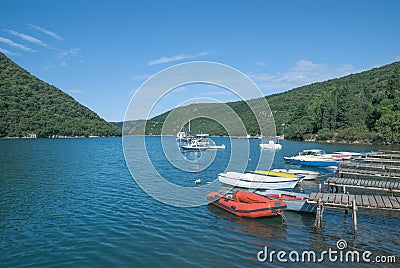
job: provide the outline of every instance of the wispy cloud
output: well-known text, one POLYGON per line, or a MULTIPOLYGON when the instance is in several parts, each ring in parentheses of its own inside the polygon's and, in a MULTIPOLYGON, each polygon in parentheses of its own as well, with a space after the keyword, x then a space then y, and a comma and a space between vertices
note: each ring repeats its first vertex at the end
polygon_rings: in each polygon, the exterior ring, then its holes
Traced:
POLYGON ((161 57, 161 58, 149 61, 148 64, 149 66, 154 65, 172 62, 175 61, 183 60, 187 59, 191 59, 204 56, 209 55, 209 52, 205 51, 192 55, 184 54, 171 56, 169 57, 161 57))
POLYGON ((68 90, 69 93, 75 93, 80 94, 84 92, 81 90, 68 90))
POLYGON ((61 51, 58 55, 59 58, 63 58, 69 56, 78 56, 80 53, 80 48, 72 48, 68 50, 65 50, 61 51))
POLYGON ((2 30, 10 34, 21 38, 26 41, 33 43, 37 45, 47 47, 47 44, 40 40, 34 37, 21 33, 12 30, 4 29, 2 30))
POLYGON ((29 25, 30 27, 39 31, 54 38, 59 40, 63 40, 64 39, 57 34, 42 27, 36 25, 30 24, 29 25))
POLYGON ((20 54, 18 53, 12 52, 2 48, 0 48, 0 52, 1 52, 7 55, 12 56, 16 56, 20 54))
POLYGON ((34 52, 34 50, 21 44, 15 42, 7 38, 1 37, 0 38, 0 42, 4 43, 8 45, 25 51, 34 52))
POLYGON ((343 64, 339 66, 332 66, 328 64, 322 64, 303 59, 296 62, 296 65, 284 73, 276 74, 269 74, 265 73, 257 74, 252 73, 247 75, 255 81, 260 88, 269 93, 275 93, 305 85, 344 76, 353 73, 361 71, 349 64, 343 64))

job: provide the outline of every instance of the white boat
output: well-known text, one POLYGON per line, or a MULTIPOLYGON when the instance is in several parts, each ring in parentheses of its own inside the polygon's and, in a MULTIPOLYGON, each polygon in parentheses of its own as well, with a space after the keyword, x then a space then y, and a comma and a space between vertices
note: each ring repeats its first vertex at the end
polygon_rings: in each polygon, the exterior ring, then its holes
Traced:
POLYGON ((192 139, 189 144, 180 146, 181 150, 186 151, 203 151, 208 149, 208 143, 206 143, 203 141, 199 139, 192 139))
POLYGON ((282 145, 278 143, 275 143, 275 142, 271 140, 267 143, 263 143, 259 144, 260 148, 261 149, 278 150, 282 149, 282 145))
POLYGON ((307 166, 320 167, 332 167, 337 168, 340 164, 340 159, 333 159, 330 154, 326 154, 324 150, 316 149, 312 149, 310 150, 303 150, 303 151, 298 154, 300 155, 289 157, 284 157, 284 159, 287 163, 303 165, 307 166))
POLYGON ((299 181, 299 178, 292 178, 262 175, 251 173, 228 172, 224 173, 219 173, 218 178, 221 183, 237 187, 252 189, 263 189, 286 190, 292 190, 296 185, 299 181))
POLYGON ((177 141, 183 141, 185 140, 187 135, 186 132, 182 131, 181 131, 177 133, 176 138, 177 141))
POLYGON ((307 180, 316 179, 320 174, 319 172, 306 170, 296 169, 272 169, 272 171, 277 172, 279 172, 291 174, 299 176, 301 176, 303 180, 307 180))
POLYGON ((287 206, 286 210, 290 211, 315 213, 317 209, 317 204, 313 203, 308 203, 307 201, 310 195, 306 194, 299 193, 277 190, 259 190, 254 192, 255 193, 265 196, 269 198, 274 199, 281 200, 285 202, 287 206))
POLYGON ((208 146, 208 149, 226 149, 226 147, 223 143, 223 145, 212 145, 208 146))

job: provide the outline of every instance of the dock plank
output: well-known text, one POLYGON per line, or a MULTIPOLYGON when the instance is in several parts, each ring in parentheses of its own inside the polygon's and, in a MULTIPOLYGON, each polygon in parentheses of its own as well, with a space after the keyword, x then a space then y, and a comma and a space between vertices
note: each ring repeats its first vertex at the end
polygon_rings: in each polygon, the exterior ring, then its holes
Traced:
POLYGON ((334 201, 335 204, 341 204, 342 199, 343 195, 344 194, 336 194, 334 201))
POLYGON ((330 194, 324 194, 324 196, 322 198, 322 202, 325 202, 323 203, 327 202, 330 194))
POLYGON ((384 208, 385 206, 384 202, 383 201, 381 196, 375 196, 375 199, 378 206, 378 208, 384 208))
POLYGON ((389 196, 382 196, 382 199, 384 204, 386 208, 392 208, 392 205, 388 197, 389 196))
POLYGON ((344 194, 342 198, 342 204, 346 205, 349 204, 349 198, 348 194, 344 194))
POLYGON ((362 206, 363 205, 361 196, 360 195, 356 195, 355 197, 356 201, 356 205, 358 206, 362 206))
POLYGON ((330 203, 334 203, 335 197, 336 194, 330 194, 328 198, 328 202, 330 203))
POLYGON ((361 198, 362 202, 361 206, 369 207, 370 206, 368 196, 366 195, 362 195, 361 198))
POLYGON ((377 207, 377 204, 375 200, 374 196, 368 196, 369 203, 371 207, 377 207))
POLYGON ((355 195, 350 194, 348 197, 348 201, 350 205, 354 199, 355 201, 355 195))
POLYGON ((392 207, 392 208, 396 209, 400 209, 400 204, 396 199, 395 197, 390 196, 387 198, 391 201, 392 207))
POLYGON ((317 200, 316 199, 316 197, 317 193, 311 193, 309 199, 311 201, 317 200))

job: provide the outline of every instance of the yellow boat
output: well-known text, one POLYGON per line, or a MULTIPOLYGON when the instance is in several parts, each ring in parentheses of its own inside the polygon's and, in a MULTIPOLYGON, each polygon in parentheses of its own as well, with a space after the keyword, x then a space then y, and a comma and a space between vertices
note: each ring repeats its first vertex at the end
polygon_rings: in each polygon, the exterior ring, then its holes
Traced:
POLYGON ((295 178, 301 178, 298 176, 293 174, 281 172, 270 171, 264 170, 255 170, 250 172, 253 173, 263 175, 273 176, 278 177, 295 178))

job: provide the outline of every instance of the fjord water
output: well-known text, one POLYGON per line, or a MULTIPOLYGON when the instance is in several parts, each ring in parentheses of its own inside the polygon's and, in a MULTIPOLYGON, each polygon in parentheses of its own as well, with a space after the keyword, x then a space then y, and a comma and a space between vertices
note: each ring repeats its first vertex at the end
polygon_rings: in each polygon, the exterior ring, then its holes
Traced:
MULTIPOLYGON (((101 267, 105 266, 160 267, 233 267, 282 266, 277 260, 272 263, 259 263, 256 254, 267 246, 269 250, 301 251, 310 250, 321 251, 336 248, 336 242, 340 239, 347 240, 348 248, 362 251, 370 250, 374 255, 389 255, 400 256, 398 228, 400 224, 399 212, 361 210, 358 214, 359 233, 354 241, 352 219, 342 211, 325 209, 322 230, 313 229, 314 215, 286 212, 287 222, 283 223, 280 217, 256 219, 239 218, 211 205, 188 208, 177 207, 162 203, 147 195, 133 179, 127 167, 120 138, 88 139, 0 139, 0 261, 2 267, 21 267, 26 266, 45 267, 56 266, 101 267)), ((230 143, 228 138, 213 138, 217 144, 225 143, 228 149, 215 152, 215 157, 211 165, 195 173, 198 155, 187 154, 187 171, 183 171, 169 164, 161 149, 160 137, 146 137, 147 149, 149 157, 161 174, 175 184, 190 187, 198 187, 192 183, 198 178, 203 182, 217 180, 217 174, 224 171, 230 160, 230 143)), ((296 155, 301 149, 318 148, 331 152, 338 150, 369 151, 387 147, 306 143, 282 141, 283 149, 276 153, 272 167, 284 167, 283 156, 296 155)), ((247 169, 251 170, 256 167, 259 140, 249 140, 251 149, 247 169)), ((323 181, 323 177, 315 181, 304 181, 295 191, 311 192, 318 190, 318 183, 323 181)), ((140 156, 136 163, 138 171, 146 175, 146 169, 141 169, 140 156)), ((140 137, 128 137, 139 146, 141 141, 140 137)), ((327 176, 332 171, 318 170, 327 176)), ((323 262, 330 267, 337 263, 323 262)), ((170 137, 171 144, 176 141, 170 137)), ((315 266, 311 263, 302 265, 315 266)), ((352 264, 339 263, 347 266, 352 264)))

